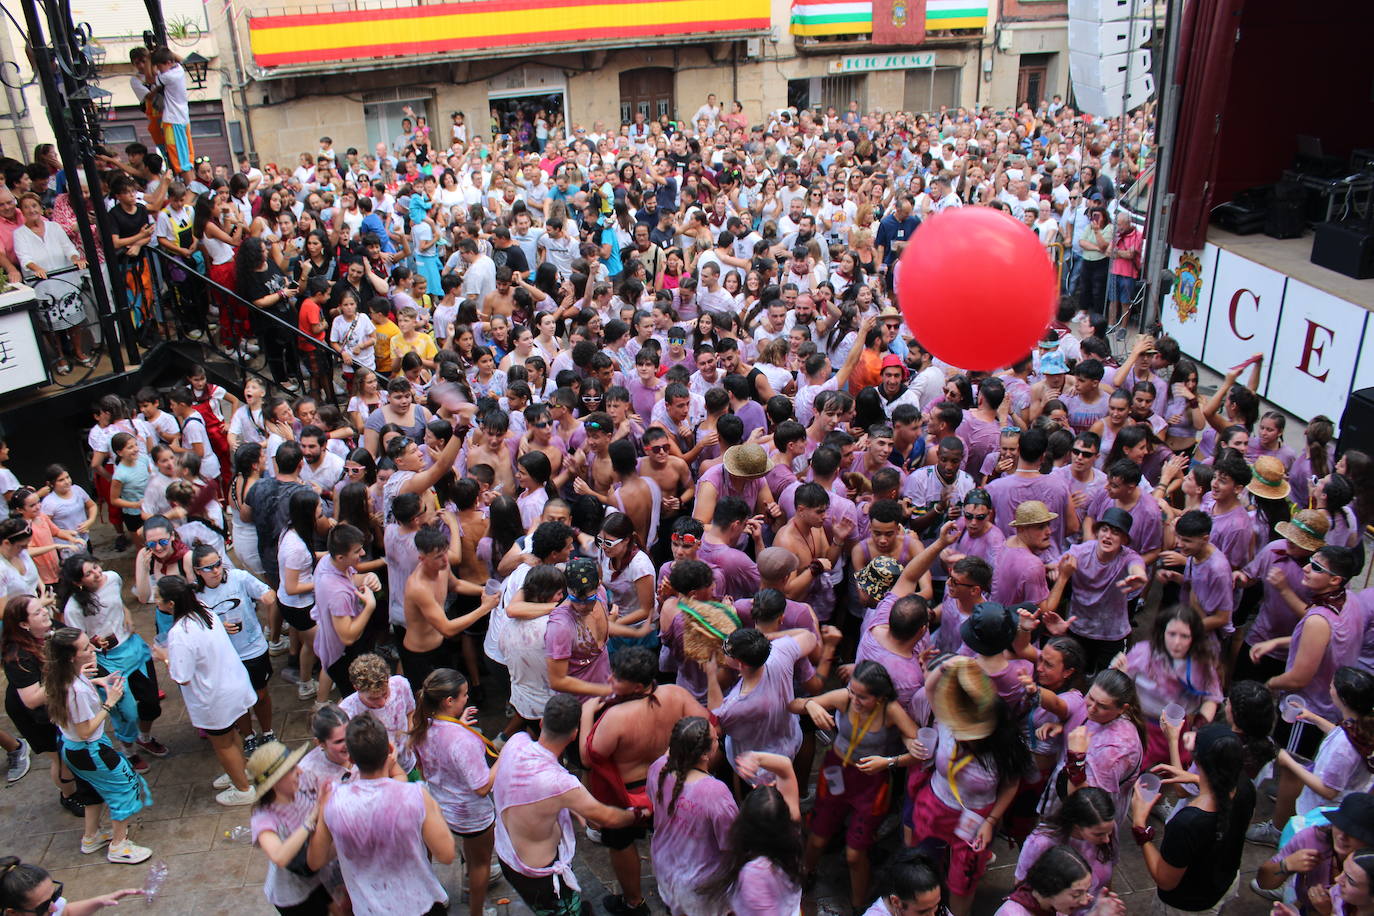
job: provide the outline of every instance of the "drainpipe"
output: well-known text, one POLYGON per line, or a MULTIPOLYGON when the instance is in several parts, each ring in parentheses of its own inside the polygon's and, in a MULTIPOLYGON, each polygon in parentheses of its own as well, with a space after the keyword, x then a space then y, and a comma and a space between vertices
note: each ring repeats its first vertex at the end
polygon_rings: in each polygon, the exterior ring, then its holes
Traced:
POLYGON ((225 13, 231 49, 231 56, 234 74, 234 85, 231 92, 236 96, 235 104, 240 113, 244 127, 246 152, 257 153, 251 121, 251 113, 246 94, 247 80, 244 71, 235 19, 234 5, 231 1, 225 5, 225 13))
MULTIPOLYGON (((22 89, 15 88, 5 81, 4 89, 9 112, 9 116, 20 150, 17 159, 26 160, 34 148, 35 139, 27 124, 28 114, 27 102, 22 89)), ((14 54, 7 28, 0 30, 0 63, 16 63, 16 75, 20 72, 14 54)))

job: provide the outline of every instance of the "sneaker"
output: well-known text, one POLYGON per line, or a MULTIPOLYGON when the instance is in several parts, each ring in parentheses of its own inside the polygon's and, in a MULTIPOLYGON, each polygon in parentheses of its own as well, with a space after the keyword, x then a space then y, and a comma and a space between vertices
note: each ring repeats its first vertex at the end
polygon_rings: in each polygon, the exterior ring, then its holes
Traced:
POLYGON ((114 551, 121 552, 127 550, 130 545, 130 539, 125 535, 120 533, 115 540, 113 546, 114 551))
POLYGON ((228 774, 222 774, 213 781, 212 786, 213 788, 221 790, 232 787, 232 782, 228 774))
POLYGON ((192 329, 187 332, 188 339, 199 341, 204 339, 204 333, 198 329, 192 329))
POLYGON ((587 825, 585 832, 587 839, 594 843, 601 844, 602 840, 601 833, 599 829, 587 825))
POLYGON ((1271 821, 1268 820, 1254 824, 1246 830, 1246 841, 1256 844, 1277 847, 1282 832, 1273 825, 1271 821))
POLYGON ((301 683, 299 668, 294 665, 289 665, 278 671, 278 676, 287 683, 296 684, 301 683))
POLYGON ((102 828, 94 837, 81 836, 81 853, 84 855, 92 854, 110 844, 112 837, 112 828, 102 828))
POLYGON ((269 654, 273 656, 280 656, 286 654, 289 650, 290 643, 289 638, 282 636, 277 640, 268 643, 269 654))
POLYGON ((631 906, 626 903, 623 894, 612 894, 602 898, 603 909, 614 916, 649 916, 650 910, 646 900, 641 900, 641 903, 635 906, 631 906))
POLYGON ((489 880, 493 882, 500 880, 503 876, 503 868, 496 854, 493 852, 490 865, 489 880))
POLYGON ((160 758, 166 757, 169 753, 169 749, 164 745, 154 736, 149 735, 148 740, 140 739, 136 741, 136 745, 143 751, 155 757, 160 758))
POLYGON ((31 765, 31 758, 29 745, 22 737, 19 741, 19 747, 8 753, 7 766, 7 781, 13 783, 24 777, 29 772, 31 765))
POLYGON ((147 773, 150 768, 149 764, 142 757, 135 753, 127 756, 128 761, 136 773, 143 774, 147 773))
POLYGON ((1279 888, 1271 889, 1267 889, 1263 888, 1258 885, 1257 879, 1250 879, 1249 886, 1252 892, 1263 899, 1271 901, 1282 901, 1284 898, 1284 892, 1282 884, 1279 888))
POLYGON ((84 817, 85 806, 80 802, 76 800, 74 796, 68 796, 62 795, 59 791, 59 803, 61 807, 76 817, 84 817))
POLYGON ((119 864, 138 864, 146 860, 152 855, 152 851, 146 847, 139 846, 126 839, 123 843, 117 845, 111 845, 107 853, 107 860, 112 863, 119 864))
POLYGON ((273 730, 267 730, 260 735, 257 740, 257 744, 259 747, 278 740, 273 730))
POLYGON ((256 793, 250 789, 241 791, 231 786, 215 796, 216 803, 229 807, 249 805, 255 802, 257 798, 256 793))
POLYGON ((261 352, 261 349, 259 345, 251 341, 244 341, 242 346, 245 351, 250 354, 256 354, 261 352))
POLYGON ((243 755, 245 759, 249 758, 259 745, 259 740, 256 734, 251 734, 243 739, 243 755))
POLYGON ((313 680, 303 681, 298 684, 298 698, 304 700, 316 697, 318 690, 317 683, 313 680))

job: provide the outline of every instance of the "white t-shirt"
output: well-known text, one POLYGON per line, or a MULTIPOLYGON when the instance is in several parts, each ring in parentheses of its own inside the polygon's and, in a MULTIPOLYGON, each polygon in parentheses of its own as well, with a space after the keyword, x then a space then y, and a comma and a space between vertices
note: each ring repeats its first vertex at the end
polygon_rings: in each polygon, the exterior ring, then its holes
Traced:
POLYGON ((20 595, 37 596, 39 592, 40 578, 36 567, 26 550, 20 550, 18 558, 22 571, 8 561, 0 560, 0 586, 3 590, 6 599, 20 595))
POLYGON ((179 434, 180 429, 175 417, 162 410, 155 419, 151 421, 140 415, 134 419, 134 423, 144 441, 149 451, 158 444, 171 442, 179 434))
POLYGON ((90 498, 80 486, 73 485, 67 496, 63 498, 54 491, 45 496, 41 502, 41 510, 53 519, 59 528, 74 530, 87 519, 86 505, 90 498))
POLYGON ((221 474, 221 466, 211 444, 204 420, 198 413, 188 416, 182 427, 182 447, 194 452, 194 445, 203 444, 203 454, 199 456, 201 460, 200 475, 208 480, 217 480, 221 474))
POLYGON ((264 417, 262 407, 254 410, 245 403, 236 410, 230 421, 228 431, 231 436, 236 436, 240 444, 254 444, 264 442, 266 437, 264 417))
POLYGON ((302 481, 308 484, 315 483, 321 488, 323 498, 332 499, 335 486, 343 476, 344 470, 344 459, 331 451, 325 450, 322 455, 320 464, 318 468, 314 468, 306 461, 302 461, 299 470, 299 475, 302 481))
POLYGON ((20 488, 21 484, 15 475, 6 468, 0 467, 0 494, 8 494, 20 488))
MULTIPOLYGON (((84 741, 74 728, 77 724, 93 719, 100 710, 101 700, 96 689, 86 676, 80 674, 70 685, 67 700, 69 725, 59 727, 64 738, 75 744, 80 744, 84 741)), ((89 740, 97 740, 99 736, 94 734, 89 740)))
POLYGON ((182 695, 190 723, 199 729, 216 730, 231 726, 258 701, 248 674, 219 617, 212 615, 209 628, 194 617, 186 617, 174 624, 168 632, 168 672, 182 687, 182 695))
MULTIPOLYGON (((331 326, 329 340, 341 348, 352 349, 375 335, 375 327, 368 316, 359 312, 352 321, 341 315, 336 315, 331 326)), ((370 347, 362 351, 353 353, 354 364, 375 371, 376 365, 375 347, 370 347)))
POLYGON ((296 532, 288 529, 283 535, 278 543, 278 561, 282 582, 278 597, 280 603, 287 606, 299 608, 308 608, 314 605, 313 580, 315 560, 313 553, 296 532), (313 590, 295 595, 289 594, 285 584, 285 573, 288 568, 298 570, 298 581, 300 585, 311 584, 313 590))
POLYGON ((63 615, 66 625, 82 630, 89 637, 103 637, 112 635, 121 643, 130 637, 131 631, 128 627, 121 592, 122 580, 118 573, 111 570, 104 570, 105 581, 95 594, 97 608, 90 614, 85 614, 74 597, 68 599, 63 615))

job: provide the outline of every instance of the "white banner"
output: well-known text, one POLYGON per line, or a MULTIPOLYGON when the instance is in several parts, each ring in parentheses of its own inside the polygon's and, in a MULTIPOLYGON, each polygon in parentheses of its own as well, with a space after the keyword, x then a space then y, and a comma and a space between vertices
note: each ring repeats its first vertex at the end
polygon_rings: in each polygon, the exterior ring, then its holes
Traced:
MULTIPOLYGON (((0 394, 44 383, 48 380, 44 361, 38 342, 31 313, 28 309, 18 309, 0 315, 0 394)), ((33 292, 26 287, 19 287, 0 297, 0 305, 11 305, 15 302, 33 298, 33 292)))
POLYGON ((1374 324, 1365 308, 1209 243, 1202 252, 1171 250, 1170 265, 1179 276, 1160 318, 1165 331, 1178 340, 1183 351, 1221 374, 1258 352, 1264 355, 1264 366, 1257 393, 1303 420, 1323 413, 1338 423, 1351 391, 1374 385, 1374 324))

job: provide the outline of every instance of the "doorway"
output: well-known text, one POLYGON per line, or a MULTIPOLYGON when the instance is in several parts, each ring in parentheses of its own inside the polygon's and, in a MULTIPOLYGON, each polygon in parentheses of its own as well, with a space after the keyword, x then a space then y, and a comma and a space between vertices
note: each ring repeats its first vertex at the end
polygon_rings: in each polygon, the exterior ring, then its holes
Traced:
POLYGON ((543 151, 537 140, 536 124, 542 118, 547 129, 564 125, 566 116, 564 91, 560 89, 556 91, 500 97, 489 96, 489 106, 496 116, 502 135, 507 135, 521 148, 532 151, 543 151))
MULTIPOLYGON (((425 116, 429 124, 433 125, 433 119, 429 110, 430 98, 412 98, 366 103, 363 108, 368 140, 367 152, 371 152, 379 142, 384 142, 392 155, 399 156, 398 143, 403 136, 402 125, 403 120, 410 117, 406 112, 408 108, 417 116, 425 116)), ((404 149, 405 143, 400 143, 400 148, 404 149)))
POLYGON ((1048 71, 1052 53, 1021 54, 1019 58, 1018 79, 1016 102, 1018 107, 1023 104, 1028 105, 1033 109, 1037 109, 1044 98, 1048 85, 1048 71))
POLYGON ((671 68, 657 67, 644 67, 621 72, 619 78, 621 123, 630 123, 636 111, 641 112, 648 123, 664 116, 672 118, 675 110, 675 74, 671 68))

